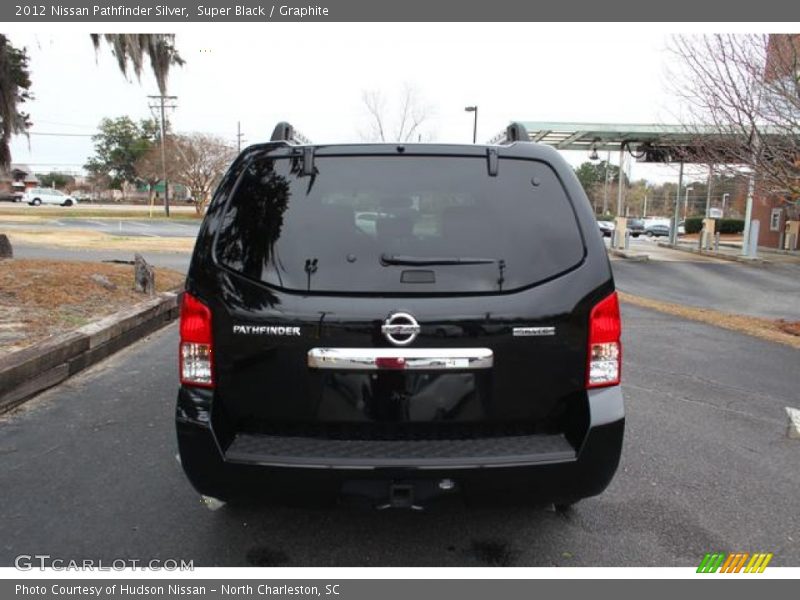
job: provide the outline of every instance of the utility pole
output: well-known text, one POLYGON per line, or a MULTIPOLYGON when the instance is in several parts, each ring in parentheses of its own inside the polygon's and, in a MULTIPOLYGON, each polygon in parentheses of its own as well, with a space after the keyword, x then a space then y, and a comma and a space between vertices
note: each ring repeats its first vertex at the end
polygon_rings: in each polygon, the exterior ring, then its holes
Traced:
POLYGON ((242 143, 244 135, 241 131, 241 122, 237 120, 237 148, 238 152, 241 152, 242 143))
POLYGON ((678 227, 680 216, 680 202, 684 176, 684 163, 681 158, 680 164, 678 186, 676 192, 674 207, 674 212, 670 229, 670 245, 676 246, 678 241, 678 227))
POLYGON ((608 194, 609 172, 610 154, 610 150, 608 150, 607 155, 607 159, 605 162, 605 168, 603 200, 603 215, 607 214, 608 210, 608 194))
POLYGON ((164 184, 164 204, 166 217, 170 217, 169 194, 169 184, 167 175, 166 156, 166 137, 167 129, 165 112, 167 108, 175 109, 177 104, 166 104, 167 101, 173 101, 177 100, 177 96, 158 95, 150 95, 149 99, 159 101, 156 105, 150 105, 151 110, 158 110, 160 114, 160 129, 161 145, 162 173, 164 184))
POLYGON ((623 145, 621 145, 620 150, 619 173, 618 193, 617 202, 617 207, 616 211, 617 217, 621 217, 623 210, 623 173, 625 154, 625 149, 623 145))

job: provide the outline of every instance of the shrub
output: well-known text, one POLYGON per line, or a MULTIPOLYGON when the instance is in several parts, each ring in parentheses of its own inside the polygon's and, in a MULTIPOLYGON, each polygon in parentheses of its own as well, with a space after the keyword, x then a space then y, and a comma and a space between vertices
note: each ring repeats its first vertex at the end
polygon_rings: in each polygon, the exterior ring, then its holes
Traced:
POLYGON ((702 228, 702 218, 696 217, 686 218, 685 221, 684 226, 686 234, 692 234, 700 232, 702 228))
MULTIPOLYGON (((716 219, 716 224, 715 231, 724 234, 738 234, 744 231, 744 220, 740 219, 716 219)), ((703 219, 699 217, 686 218, 684 225, 687 234, 699 233, 702 228, 702 223, 703 219)))
POLYGON ((718 219, 716 225, 717 231, 724 234, 738 234, 744 232, 744 220, 740 219, 718 219))

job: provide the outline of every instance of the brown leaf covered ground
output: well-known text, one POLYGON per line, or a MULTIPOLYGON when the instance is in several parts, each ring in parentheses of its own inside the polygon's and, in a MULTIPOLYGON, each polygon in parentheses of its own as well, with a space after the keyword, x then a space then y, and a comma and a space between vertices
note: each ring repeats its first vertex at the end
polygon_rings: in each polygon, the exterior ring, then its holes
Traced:
MULTIPOLYGON (((98 263, 43 260, 16 259, 12 260, 0 260, 0 356, 58 334, 69 331, 149 298, 133 290, 133 266, 98 263), (115 285, 117 289, 109 289, 91 279, 93 274, 102 275, 115 285)), ((173 290, 183 285, 184 275, 175 271, 156 268, 156 288, 158 292, 173 290)))

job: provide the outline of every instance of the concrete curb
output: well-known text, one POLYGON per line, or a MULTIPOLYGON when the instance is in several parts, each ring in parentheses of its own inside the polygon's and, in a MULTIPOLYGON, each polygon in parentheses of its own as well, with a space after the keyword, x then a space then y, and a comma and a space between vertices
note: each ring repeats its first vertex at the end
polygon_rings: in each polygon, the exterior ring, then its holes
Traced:
POLYGON ((55 385, 169 323, 178 317, 180 293, 162 293, 156 297, 72 331, 41 342, 0 359, 0 414, 7 411, 42 391, 55 385))
MULTIPOLYGON (((787 250, 758 245, 758 253, 774 254, 772 255, 795 257, 800 259, 800 250, 787 250)), ((741 250, 741 244, 738 244, 726 242, 720 242, 719 246, 741 250)))
POLYGON ((685 246, 674 246, 664 242, 658 242, 658 246, 665 248, 688 253, 735 262, 739 262, 749 264, 770 264, 770 261, 760 258, 751 258, 743 256, 705 250, 701 252, 699 249, 685 246))

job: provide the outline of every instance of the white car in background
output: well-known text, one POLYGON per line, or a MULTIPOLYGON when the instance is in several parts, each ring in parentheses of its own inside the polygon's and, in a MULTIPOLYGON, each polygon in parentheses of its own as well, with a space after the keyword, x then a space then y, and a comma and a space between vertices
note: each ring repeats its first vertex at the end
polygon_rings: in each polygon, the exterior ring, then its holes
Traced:
POLYGON ((72 206, 78 203, 76 198, 58 190, 49 188, 32 188, 23 193, 22 201, 34 206, 38 206, 44 204, 48 204, 66 206, 72 206))

